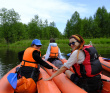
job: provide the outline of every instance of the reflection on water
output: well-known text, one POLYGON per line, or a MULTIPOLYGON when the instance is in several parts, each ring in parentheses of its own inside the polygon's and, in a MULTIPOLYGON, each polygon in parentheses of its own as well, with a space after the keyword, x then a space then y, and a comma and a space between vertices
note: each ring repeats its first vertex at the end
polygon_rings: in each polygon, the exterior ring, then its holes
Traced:
MULTIPOLYGON (((0 47, 0 79, 10 70, 20 63, 18 59, 18 52, 23 50, 25 49, 17 49, 11 50, 6 48, 2 49, 0 47)), ((106 52, 102 50, 101 50, 98 52, 102 55, 101 56, 110 58, 110 50, 107 50, 106 52)), ((68 56, 66 56, 69 52, 68 51, 64 49, 62 55, 64 58, 68 59, 68 56)), ((45 51, 43 48, 41 51, 41 52, 43 56, 46 52, 46 48, 45 51)), ((104 73, 109 76, 110 76, 110 73, 109 73, 105 71, 103 71, 103 75, 104 73)))
POLYGON ((2 69, 1 60, 0 62, 0 77, 4 76, 2 74, 2 72, 1 67, 2 69))
POLYGON ((6 73, 12 69, 13 68, 13 64, 6 64, 8 65, 1 63, 1 60, 0 62, 0 78, 6 73))
POLYGON ((7 49, 0 49, 0 78, 9 71, 13 68, 18 64, 19 64, 17 56, 17 53, 14 51, 7 49))

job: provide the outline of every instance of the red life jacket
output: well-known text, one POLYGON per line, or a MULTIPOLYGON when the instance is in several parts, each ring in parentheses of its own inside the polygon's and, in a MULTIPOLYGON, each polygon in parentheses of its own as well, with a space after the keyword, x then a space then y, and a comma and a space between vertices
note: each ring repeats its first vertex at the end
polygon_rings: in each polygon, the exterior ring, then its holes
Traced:
POLYGON ((57 58, 58 56, 58 46, 55 47, 51 46, 50 57, 53 58, 57 58))
POLYGON ((83 47, 83 50, 85 54, 85 59, 82 64, 77 64, 77 63, 73 65, 73 67, 74 71, 79 75, 77 76, 84 77, 93 77, 101 73, 102 69, 101 63, 100 62, 98 58, 98 54, 95 48, 91 45, 87 45, 83 47))
POLYGON ((38 68, 38 64, 36 62, 33 58, 32 55, 33 51, 37 50, 40 54, 41 57, 41 52, 38 50, 34 48, 30 47, 28 48, 24 51, 23 59, 21 65, 22 66, 26 66, 38 68))

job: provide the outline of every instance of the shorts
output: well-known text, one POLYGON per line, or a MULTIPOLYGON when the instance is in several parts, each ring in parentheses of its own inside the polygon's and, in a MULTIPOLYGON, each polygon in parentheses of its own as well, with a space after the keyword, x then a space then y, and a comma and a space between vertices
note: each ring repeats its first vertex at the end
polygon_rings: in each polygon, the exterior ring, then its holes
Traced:
POLYGON ((77 85, 80 78, 79 78, 77 74, 73 74, 70 76, 70 80, 77 85))
POLYGON ((86 91, 89 92, 98 91, 96 90, 101 90, 102 88, 103 82, 102 84, 101 77, 100 75, 99 75, 92 77, 79 78, 77 74, 72 74, 70 78, 70 80, 81 88, 82 88, 86 91))

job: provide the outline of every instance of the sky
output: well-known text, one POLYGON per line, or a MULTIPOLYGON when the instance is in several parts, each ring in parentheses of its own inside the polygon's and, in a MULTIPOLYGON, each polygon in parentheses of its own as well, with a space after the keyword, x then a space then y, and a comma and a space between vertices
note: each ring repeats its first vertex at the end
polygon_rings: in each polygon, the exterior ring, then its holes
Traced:
POLYGON ((5 8, 8 10, 12 9, 20 15, 20 19, 22 20, 19 20, 23 23, 28 24, 28 22, 30 22, 32 18, 34 18, 35 15, 38 15, 40 20, 41 19, 44 22, 47 18, 48 22, 49 25, 49 23, 54 21, 56 25, 56 26, 61 33, 63 33, 66 26, 67 20, 71 19, 71 17, 74 13, 76 11, 79 13, 80 17, 80 18, 84 19, 85 17, 88 18, 91 16, 93 17, 93 16, 96 12, 98 8, 104 6, 106 8, 107 12, 110 12, 110 0, 0 0, 0 9, 5 8))

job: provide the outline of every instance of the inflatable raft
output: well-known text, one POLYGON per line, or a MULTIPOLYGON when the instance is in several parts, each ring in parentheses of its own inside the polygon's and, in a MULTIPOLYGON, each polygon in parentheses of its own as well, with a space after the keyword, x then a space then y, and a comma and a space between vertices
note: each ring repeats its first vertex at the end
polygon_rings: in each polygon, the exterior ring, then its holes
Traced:
MULTIPOLYGON (((41 68, 40 67, 40 72, 39 81, 37 83, 37 87, 38 93, 61 93, 61 92, 53 81, 45 81, 41 78, 47 78, 50 76, 41 68)), ((20 66, 19 65, 17 66, 11 70, 5 75, 1 78, 0 83, 0 93, 14 93, 14 89, 13 88, 10 84, 7 79, 7 76, 11 73, 15 73, 16 67, 20 66)))
MULTIPOLYGON (((60 89, 62 93, 88 93, 82 89, 75 84, 70 80, 68 79, 64 73, 61 74, 53 78, 53 80, 56 84, 59 89, 60 89)), ((52 72, 52 70, 45 68, 45 69, 50 76, 54 73, 56 72, 52 72)), ((46 61, 47 63, 56 68, 53 64, 48 61, 46 61)), ((65 58, 64 61, 66 61, 65 58)), ((43 58, 44 60, 44 57, 43 58)))
MULTIPOLYGON (((110 77, 107 76, 103 74, 101 74, 101 78, 103 82, 103 87, 101 93, 110 93, 110 77)), ((99 59, 101 63, 102 64, 105 59, 107 63, 108 61, 109 63, 110 59, 109 61, 106 60, 109 60, 102 57, 99 57, 99 59)), ((68 61, 65 59, 63 59, 61 60, 63 64, 68 61)), ((74 73, 74 72, 72 68, 71 66, 70 70, 74 73)), ((110 64, 109 65, 110 67, 110 64)), ((102 66, 103 68, 103 65, 102 66)), ((109 69, 110 71, 110 68, 109 69)))
MULTIPOLYGON (((60 89, 62 93, 87 93, 87 92, 83 90, 68 79, 65 75, 66 74, 61 73, 63 74, 61 74, 53 78, 53 80, 59 88, 60 89)), ((103 82, 103 86, 101 92, 102 93, 110 93, 110 77, 107 76, 103 74, 101 74, 101 78, 103 82)), ((50 76, 55 72, 50 71, 50 70, 45 68, 45 69, 50 76)), ((63 59, 61 60, 63 64, 68 61, 65 59, 63 59)), ((71 67, 70 70, 74 73, 73 69, 71 67)), ((47 63, 48 63, 53 66, 53 64, 51 64, 51 63, 47 61, 47 63)))
POLYGON ((14 73, 16 69, 16 67, 11 70, 5 75, 0 79, 0 93, 10 93, 8 92, 13 93, 14 93, 14 89, 13 88, 10 84, 7 79, 7 77, 9 74, 10 73, 14 73))
POLYGON ((110 58, 99 57, 99 59, 101 63, 103 69, 109 72, 110 72, 110 58))
POLYGON ((41 80, 40 80, 37 82, 38 93, 61 93, 61 91, 59 89, 53 81, 44 81, 43 79, 45 79, 45 78, 49 78, 50 76, 46 73, 46 71, 44 71, 42 68, 40 68, 40 76, 39 79, 41 79, 41 80), (41 78, 42 78, 42 79, 41 78))

